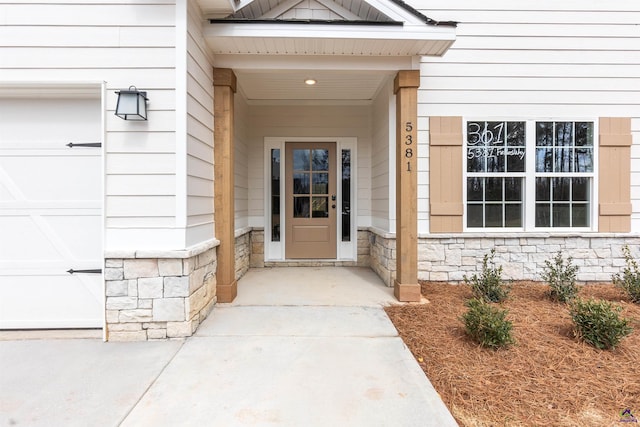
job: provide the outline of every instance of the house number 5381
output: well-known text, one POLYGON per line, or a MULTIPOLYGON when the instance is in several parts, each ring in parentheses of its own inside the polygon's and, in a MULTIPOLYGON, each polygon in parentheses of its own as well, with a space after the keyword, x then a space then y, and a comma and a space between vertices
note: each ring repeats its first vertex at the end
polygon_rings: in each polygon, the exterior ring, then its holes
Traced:
MULTIPOLYGON (((411 133, 413 130, 413 125, 410 121, 405 123, 405 133, 404 137, 405 149, 404 155, 406 159, 410 159, 414 156, 413 149, 413 136, 411 133)), ((407 171, 411 172, 411 161, 407 161, 407 171)))

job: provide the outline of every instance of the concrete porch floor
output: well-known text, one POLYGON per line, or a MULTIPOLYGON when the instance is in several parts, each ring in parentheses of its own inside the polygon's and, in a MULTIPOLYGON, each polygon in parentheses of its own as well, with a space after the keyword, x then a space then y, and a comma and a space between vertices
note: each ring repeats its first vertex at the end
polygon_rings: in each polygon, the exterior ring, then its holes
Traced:
POLYGON ((194 336, 185 340, 142 343, 103 343, 94 339, 67 339, 15 340, 0 343, 0 425, 135 426, 455 426, 455 422, 382 309, 383 305, 395 302, 393 294, 371 270, 360 268, 328 267, 289 267, 250 270, 239 282, 237 299, 231 304, 218 304, 194 336))

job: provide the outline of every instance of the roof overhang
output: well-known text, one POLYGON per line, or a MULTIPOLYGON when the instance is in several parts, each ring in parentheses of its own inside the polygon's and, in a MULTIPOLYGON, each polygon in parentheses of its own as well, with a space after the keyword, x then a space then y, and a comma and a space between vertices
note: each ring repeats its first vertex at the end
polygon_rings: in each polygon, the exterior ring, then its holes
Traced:
POLYGON ((309 55, 385 56, 442 56, 455 41, 455 25, 420 25, 368 23, 364 22, 352 23, 342 21, 338 23, 308 21, 236 22, 225 20, 211 20, 204 30, 205 39, 214 54, 309 55))
POLYGON ((223 17, 229 15, 235 11, 234 0, 197 0, 198 3, 202 11, 206 16, 215 17, 223 17))

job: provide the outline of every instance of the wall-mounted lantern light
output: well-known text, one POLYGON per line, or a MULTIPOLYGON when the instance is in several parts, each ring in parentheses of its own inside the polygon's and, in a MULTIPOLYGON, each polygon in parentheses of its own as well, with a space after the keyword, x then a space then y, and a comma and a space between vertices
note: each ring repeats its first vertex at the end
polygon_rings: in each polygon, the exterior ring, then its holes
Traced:
POLYGON ((138 91, 135 86, 130 86, 128 90, 121 90, 117 92, 118 98, 115 115, 125 120, 130 120, 143 121, 147 120, 147 106, 146 104, 148 100, 146 96, 147 92, 143 91, 138 91))

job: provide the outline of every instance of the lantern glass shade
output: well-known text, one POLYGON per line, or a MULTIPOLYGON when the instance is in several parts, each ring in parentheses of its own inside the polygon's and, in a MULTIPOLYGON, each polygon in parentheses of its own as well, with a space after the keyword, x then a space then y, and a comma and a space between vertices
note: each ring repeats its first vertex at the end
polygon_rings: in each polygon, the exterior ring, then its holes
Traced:
POLYGON ((143 121, 147 120, 147 107, 146 103, 147 101, 146 92, 137 91, 133 86, 126 90, 122 90, 116 93, 118 94, 118 98, 115 115, 125 120, 132 120, 143 121))

